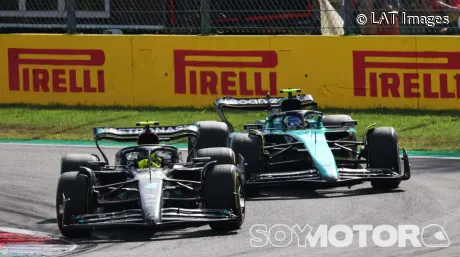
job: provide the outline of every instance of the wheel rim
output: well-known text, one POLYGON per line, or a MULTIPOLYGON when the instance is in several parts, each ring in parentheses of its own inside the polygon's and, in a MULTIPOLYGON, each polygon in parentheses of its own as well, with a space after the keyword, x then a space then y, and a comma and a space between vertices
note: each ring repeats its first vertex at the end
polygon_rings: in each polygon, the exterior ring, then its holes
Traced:
POLYGON ((61 215, 61 217, 64 213, 63 204, 59 204, 58 207, 58 215, 61 215))
POLYGON ((239 203, 241 211, 242 216, 244 217, 245 213, 245 198, 244 191, 241 185, 238 187, 239 199, 239 203))
POLYGON ((56 211, 58 227, 61 229, 62 221, 63 223, 64 207, 64 200, 62 196, 60 196, 56 204, 56 211))

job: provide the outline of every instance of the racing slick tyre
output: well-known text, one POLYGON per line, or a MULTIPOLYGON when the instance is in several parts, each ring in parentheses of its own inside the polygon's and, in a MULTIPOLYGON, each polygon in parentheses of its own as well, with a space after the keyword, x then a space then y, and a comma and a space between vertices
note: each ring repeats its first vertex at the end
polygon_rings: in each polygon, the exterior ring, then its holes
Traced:
MULTIPOLYGON (((324 126, 340 126, 344 123, 342 122, 352 121, 353 119, 348 115, 339 114, 337 115, 325 115, 322 120, 324 126)), ((333 154, 339 157, 352 158, 356 157, 356 154, 346 150, 342 149, 333 154)), ((357 141, 357 135, 353 133, 352 137, 347 139, 347 141, 357 141)), ((357 145, 352 145, 350 146, 346 146, 356 152, 358 147, 357 145)), ((332 140, 329 137, 328 140, 332 140)))
POLYGON ((225 147, 215 147, 211 148, 206 148, 198 150, 196 154, 196 157, 209 157, 213 160, 217 160, 217 164, 232 164, 236 165, 236 157, 235 153, 231 148, 225 147))
POLYGON ((204 181, 204 186, 203 193, 207 209, 222 209, 232 211, 232 213, 238 216, 237 220, 213 222, 209 226, 214 230, 223 230, 230 231, 239 229, 243 224, 245 216, 245 195, 237 167, 231 164, 225 164, 221 165, 216 165, 211 169, 207 171, 204 181))
POLYGON ((87 196, 88 192, 88 177, 78 172, 66 172, 60 176, 57 189, 56 200, 56 212, 58 225, 59 229, 64 236, 71 238, 90 237, 93 232, 93 229, 76 229, 63 227, 63 221, 70 221, 74 215, 86 214, 91 212, 88 208, 87 196), (71 200, 64 204, 64 198, 71 200))
POLYGON ((213 121, 201 121, 196 123, 199 127, 199 134, 198 141, 195 145, 195 138, 191 137, 189 138, 188 147, 189 147, 188 151, 190 156, 194 156, 199 149, 215 147, 227 147, 227 141, 229 133, 229 129, 227 125, 223 122, 213 121), (193 148, 194 144, 196 148, 193 148))
MULTIPOLYGON (((369 162, 369 168, 385 168, 392 169, 399 174, 401 174, 400 159, 399 151, 397 134, 393 127, 377 127, 379 128, 370 129, 367 134, 367 151, 369 162)), ((399 186, 401 181, 389 181, 382 180, 380 181, 372 181, 371 184, 374 188, 384 190, 389 190, 397 188, 399 186)))
POLYGON ((61 174, 63 174, 70 171, 78 171, 80 166, 84 166, 87 167, 89 162, 100 161, 99 157, 97 155, 87 154, 65 154, 61 159, 61 174))
MULTIPOLYGON (((251 173, 258 173, 262 171, 263 165, 262 144, 261 139, 254 136, 250 136, 244 133, 233 134, 230 144, 230 146, 236 154, 239 154, 243 157, 246 164, 245 169, 245 178, 247 179, 251 177, 251 173)), ((247 197, 254 197, 260 195, 260 188, 254 187, 245 187, 247 197)))
POLYGON ((352 120, 351 116, 347 115, 337 114, 339 115, 325 115, 322 120, 324 126, 332 126, 341 125, 343 122, 352 121, 352 120))

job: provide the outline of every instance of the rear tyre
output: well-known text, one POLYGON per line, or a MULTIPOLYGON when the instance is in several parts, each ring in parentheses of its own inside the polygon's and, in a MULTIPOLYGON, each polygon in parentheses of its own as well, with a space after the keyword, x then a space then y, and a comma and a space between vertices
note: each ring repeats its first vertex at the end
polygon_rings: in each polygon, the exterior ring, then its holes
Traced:
POLYGON ((203 192, 206 205, 206 208, 213 209, 219 209, 230 210, 239 217, 236 220, 211 223, 210 226, 213 230, 221 230, 230 231, 240 229, 244 221, 245 215, 245 196, 243 187, 239 176, 238 169, 235 165, 227 164, 222 165, 216 165, 207 172, 204 182, 204 192, 203 192))
POLYGON ((225 147, 215 147, 211 148, 206 148, 198 150, 196 154, 196 157, 209 157, 213 160, 217 160, 217 164, 231 164, 236 165, 236 156, 234 152, 231 148, 225 147))
POLYGON ((189 148, 189 155, 194 156, 199 149, 217 147, 227 147, 227 141, 229 133, 229 129, 227 125, 223 122, 213 121, 201 121, 196 123, 199 125, 199 135, 198 142, 195 141, 198 139, 191 137, 188 142, 189 148), (195 144, 195 148, 193 150, 192 148, 195 144))
POLYGON ((89 167, 88 163, 91 162, 100 161, 99 157, 97 155, 85 154, 65 154, 61 159, 61 174, 72 171, 78 171, 80 166, 89 167))
MULTIPOLYGON (((369 162, 369 168, 383 168, 392 169, 399 174, 401 174, 400 159, 399 151, 397 134, 393 127, 380 127, 369 130, 367 134, 367 151, 369 162)), ((372 181, 371 184, 374 188, 382 190, 389 190, 397 188, 400 185, 401 181, 372 181)))
MULTIPOLYGON (((236 154, 239 154, 243 157, 246 164, 245 169, 245 177, 250 178, 252 173, 259 173, 262 171, 263 165, 262 144, 261 139, 254 136, 249 136, 248 134, 240 133, 233 135, 230 144, 230 146, 236 154)), ((260 195, 260 188, 247 186, 245 188, 247 197, 254 197, 260 195)))
POLYGON ((341 125, 343 122, 352 121, 352 117, 348 115, 339 114, 335 115, 325 115, 322 120, 324 126, 334 126, 341 125))
POLYGON ((68 222, 72 220, 73 216, 76 215, 86 214, 90 213, 88 198, 89 178, 85 175, 79 174, 79 172, 66 172, 60 176, 57 189, 56 202, 56 208, 57 220, 59 229, 64 236, 71 238, 90 237, 93 232, 93 229, 82 229, 66 228, 62 226, 64 218, 68 222), (71 200, 64 204, 64 198, 71 200))

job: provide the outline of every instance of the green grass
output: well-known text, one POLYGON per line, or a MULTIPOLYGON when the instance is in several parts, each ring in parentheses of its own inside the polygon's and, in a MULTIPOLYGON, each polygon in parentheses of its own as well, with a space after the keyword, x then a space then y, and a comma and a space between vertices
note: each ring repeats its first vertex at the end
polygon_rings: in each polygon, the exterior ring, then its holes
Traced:
MULTIPOLYGON (((91 128, 102 126, 134 126, 136 121, 155 120, 160 121, 161 125, 174 125, 204 120, 219 120, 216 112, 211 109, 194 110, 190 109, 123 108, 74 107, 76 108, 60 106, 47 107, 18 105, 0 105, 0 138, 9 139, 88 140, 92 140, 91 128)), ((349 114, 359 122, 358 129, 359 135, 368 124, 376 123, 380 126, 392 126, 397 130, 400 141, 400 146, 413 151, 460 151, 460 111, 425 111, 380 109, 368 110, 355 110, 323 109, 326 114, 349 114)), ((244 123, 251 123, 258 119, 262 119, 267 112, 227 112, 229 120, 233 123, 236 130, 241 130, 244 123)))

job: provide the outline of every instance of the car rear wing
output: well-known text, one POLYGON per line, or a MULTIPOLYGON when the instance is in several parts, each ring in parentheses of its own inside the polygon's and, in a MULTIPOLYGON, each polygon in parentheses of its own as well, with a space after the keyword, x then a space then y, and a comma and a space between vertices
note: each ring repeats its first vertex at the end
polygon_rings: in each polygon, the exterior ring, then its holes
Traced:
MULTIPOLYGON (((286 97, 278 97, 256 98, 240 98, 224 97, 216 100, 213 106, 218 109, 234 109, 255 110, 253 111, 262 110, 267 110, 270 108, 280 108, 280 101, 286 97)), ((307 94, 299 94, 294 97, 301 101, 301 107, 307 107, 312 106, 317 107, 317 103, 316 103, 311 95, 307 94)))
MULTIPOLYGON (((123 142, 135 142, 140 134, 144 132, 146 128, 138 127, 119 128, 109 127, 102 127, 100 128, 93 128, 93 132, 94 138, 97 141, 105 139, 107 140, 123 142)), ((149 127, 150 131, 158 135, 159 139, 164 142, 181 138, 188 137, 198 137, 198 126, 193 124, 186 124, 188 125, 164 126, 159 126, 149 127)))
MULTIPOLYGON (((221 120, 227 124, 233 132, 233 128, 231 124, 226 118, 223 112, 224 109, 244 110, 251 111, 261 111, 277 109, 280 110, 281 108, 280 104, 282 99, 288 99, 285 97, 271 97, 267 96, 266 98, 236 98, 228 97, 218 98, 214 103, 214 107, 221 120)), ((299 94, 295 96, 301 103, 301 107, 311 107, 315 110, 317 109, 318 105, 311 95, 307 94, 299 94)))
POLYGON ((145 127, 131 127, 123 128, 105 127, 93 128, 93 134, 96 146, 102 155, 106 164, 110 163, 109 162, 106 156, 100 147, 98 142, 101 140, 107 140, 119 142, 136 142, 139 136, 147 130, 154 133, 158 136, 160 142, 165 142, 182 138, 199 137, 198 125, 191 124, 171 126, 156 126, 160 123, 156 121, 154 122, 139 122, 135 125, 141 126, 146 125, 145 127))

